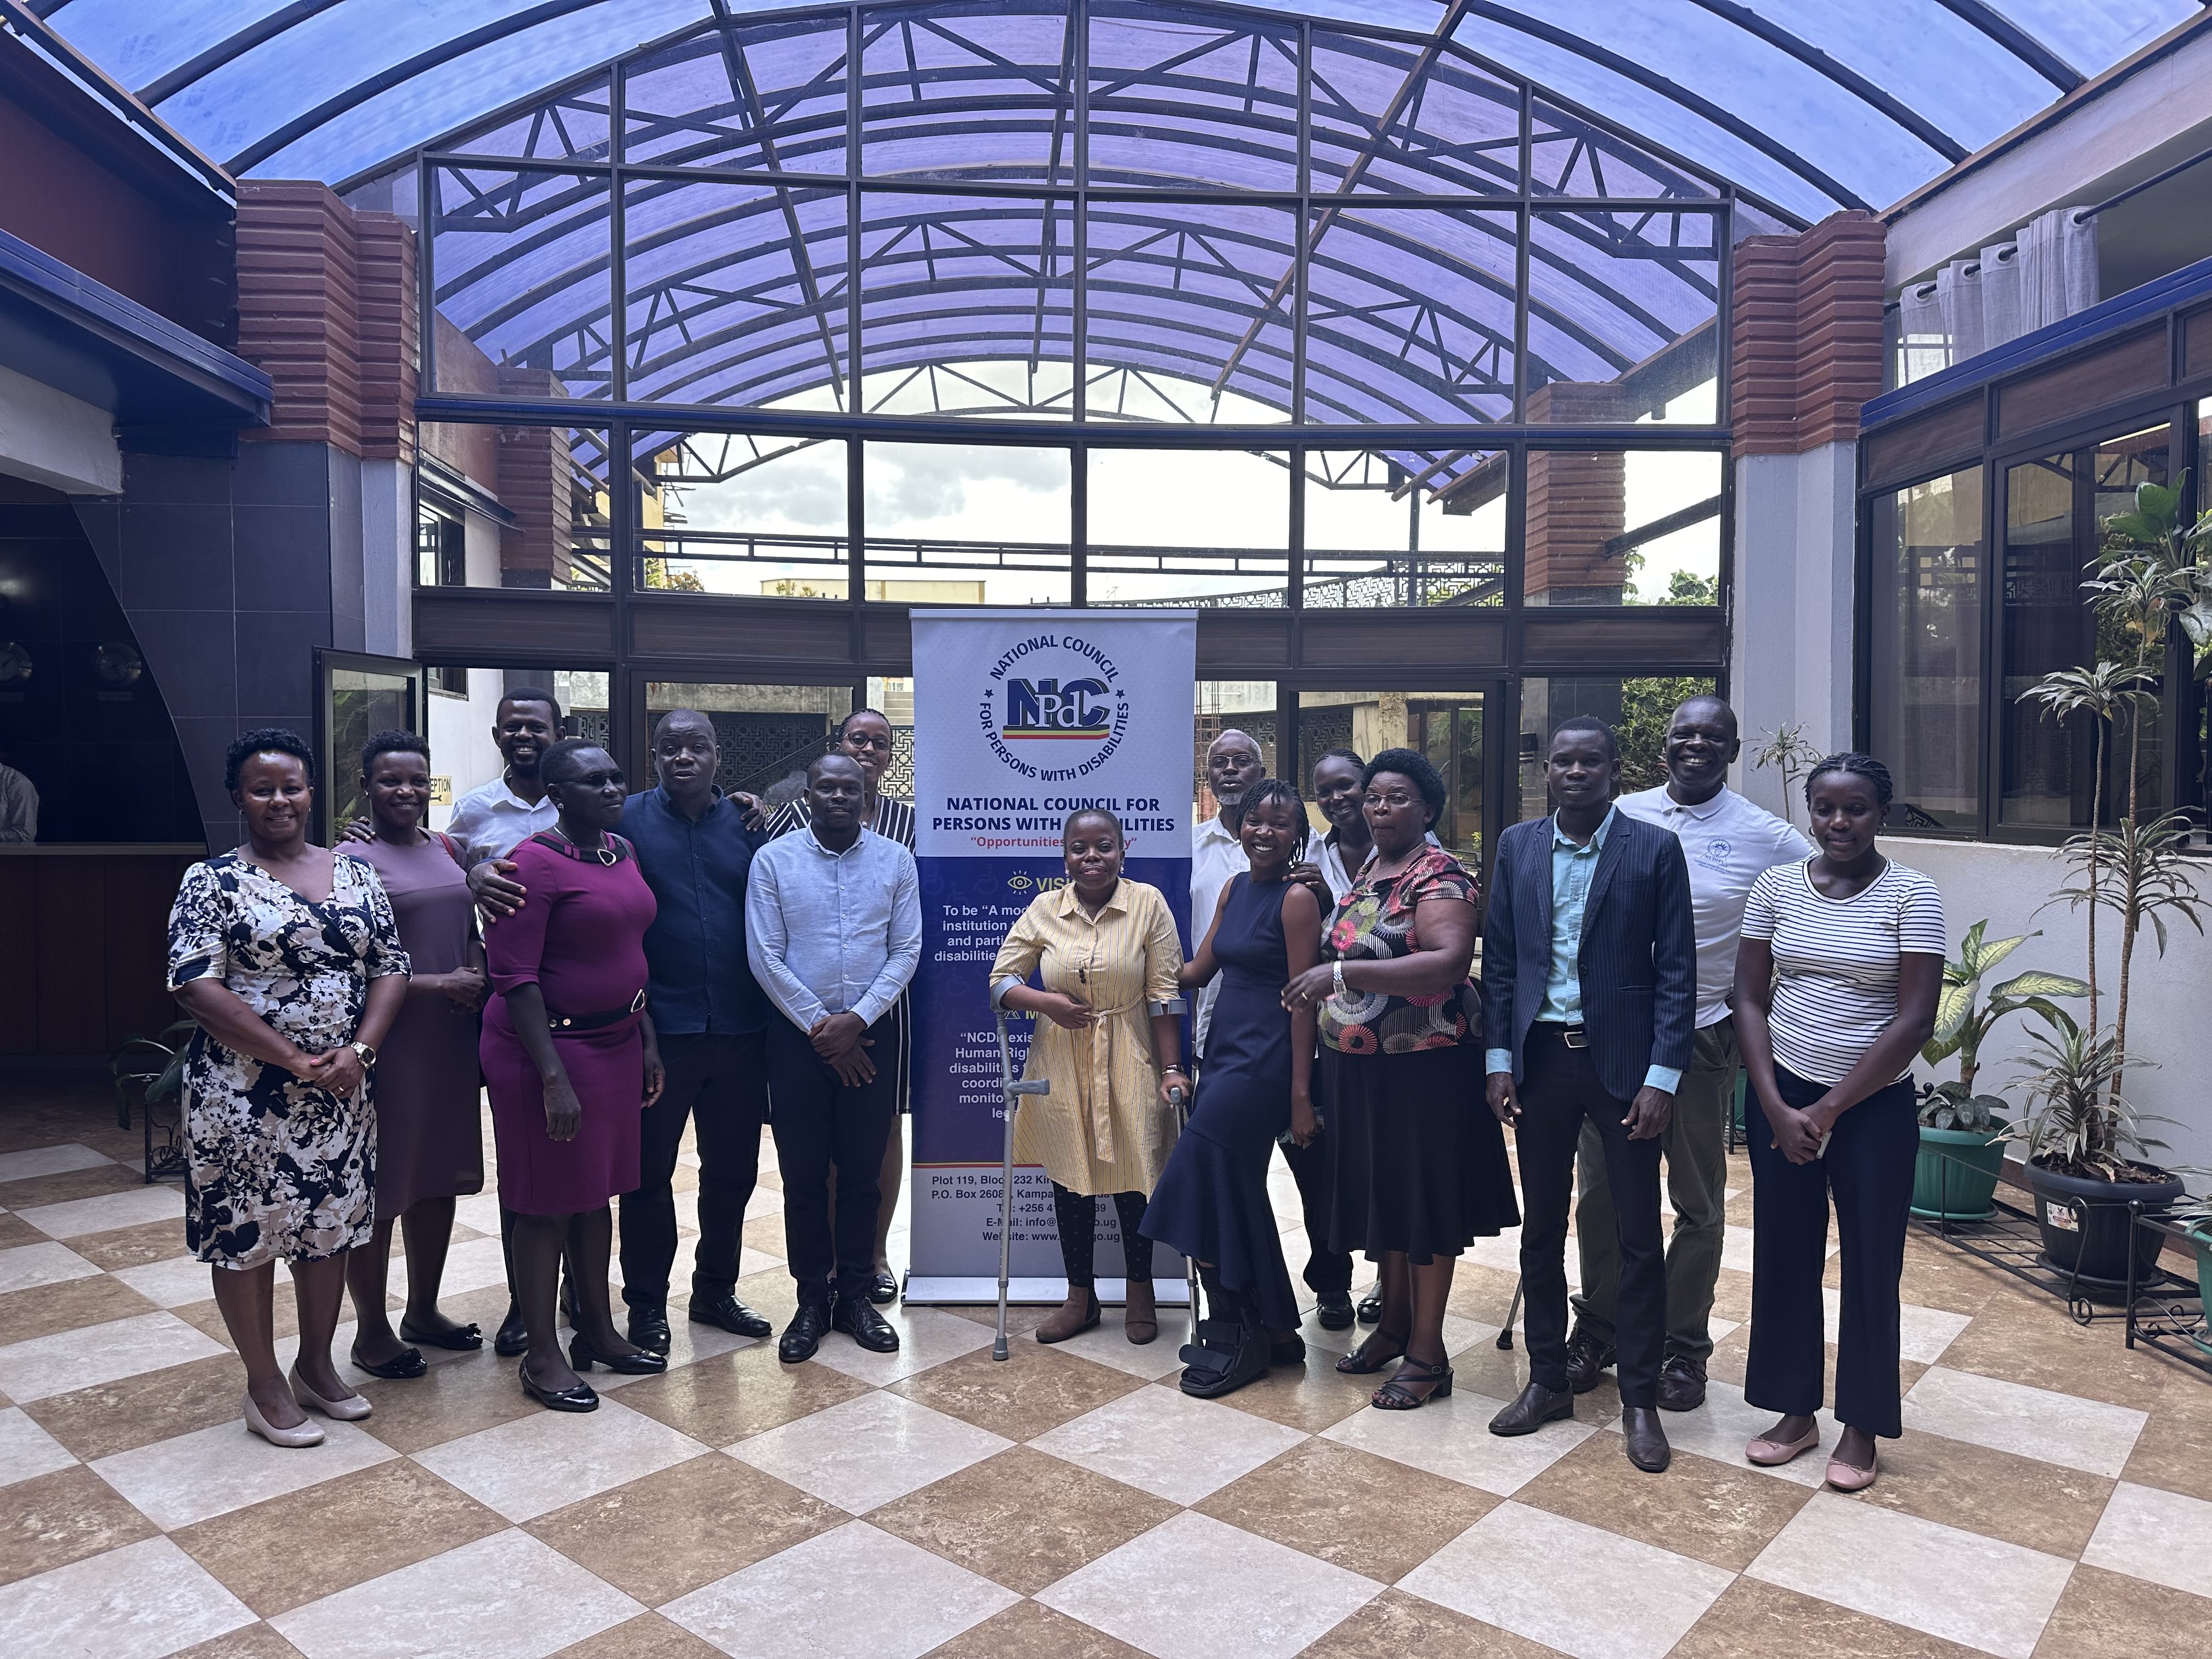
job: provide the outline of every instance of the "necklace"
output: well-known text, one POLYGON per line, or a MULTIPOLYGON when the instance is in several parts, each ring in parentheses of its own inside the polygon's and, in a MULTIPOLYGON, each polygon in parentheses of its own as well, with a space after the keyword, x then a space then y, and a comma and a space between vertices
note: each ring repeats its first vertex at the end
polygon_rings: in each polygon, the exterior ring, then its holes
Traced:
POLYGON ((578 842, 556 823, 553 829, 553 832, 582 855, 592 859, 604 866, 611 867, 619 862, 619 854, 602 838, 602 844, 596 848, 587 848, 578 842))

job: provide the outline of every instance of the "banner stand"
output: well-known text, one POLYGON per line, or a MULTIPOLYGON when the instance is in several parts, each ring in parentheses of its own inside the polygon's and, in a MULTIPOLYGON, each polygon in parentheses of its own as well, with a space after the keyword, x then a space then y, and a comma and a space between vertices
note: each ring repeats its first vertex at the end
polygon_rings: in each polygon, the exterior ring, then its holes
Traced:
MULTIPOLYGON (((1038 894, 1065 884, 1060 832, 1069 811, 1096 805, 1121 817, 1129 844, 1124 877, 1157 887, 1169 903, 1188 953, 1196 615, 1188 610, 915 610, 913 613, 916 841, 923 919, 922 962, 914 983, 909 1262, 903 1298, 908 1304, 975 1305, 996 1303, 1005 1109, 988 975, 1006 933, 1038 894)), ((1042 1167, 1016 1167, 1009 1301, 1056 1305, 1067 1295, 1048 1183, 1042 1167)), ((1117 1217, 1110 1200, 1097 1200, 1097 1293, 1103 1304, 1126 1299, 1117 1217)), ((1188 1305, 1185 1264, 1175 1250, 1155 1247, 1155 1300, 1164 1308, 1188 1305)), ((1025 1055, 1031 1021, 1019 1018, 1008 1026, 1018 1069, 1025 1055)), ((1034 1098, 1022 1110, 1050 1109, 1034 1098)))

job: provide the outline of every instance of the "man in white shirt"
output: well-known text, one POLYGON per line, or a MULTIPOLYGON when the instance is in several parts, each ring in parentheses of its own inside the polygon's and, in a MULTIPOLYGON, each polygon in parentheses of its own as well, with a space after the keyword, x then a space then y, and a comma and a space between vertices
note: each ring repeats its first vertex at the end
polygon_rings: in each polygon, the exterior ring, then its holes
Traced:
MULTIPOLYGON (((1194 951, 1213 921, 1221 894, 1233 877, 1250 866, 1239 835, 1244 799, 1266 774, 1260 745, 1249 734, 1232 729, 1224 731, 1207 749, 1206 760, 1207 783, 1220 809, 1217 817, 1194 824, 1191 874, 1190 947, 1194 951)), ((1201 1054, 1218 986, 1210 982, 1195 998, 1196 1043, 1201 1054)))
POLYGON ((456 803, 446 831, 461 850, 465 865, 472 872, 489 861, 504 861, 514 848, 531 835, 552 828, 559 814, 538 774, 544 751, 562 736, 562 714, 552 693, 533 685, 510 688, 496 706, 492 737, 506 763, 502 775, 468 792, 456 803))
MULTIPOLYGON (((1686 857, 1696 942, 1698 1001, 1693 1057, 1676 1093, 1672 1119, 1661 1138, 1669 1199, 1676 1218, 1665 1255, 1667 1323, 1658 1401, 1662 1409, 1686 1412, 1703 1404, 1711 1341, 1708 1328, 1724 1238, 1725 1135, 1740 1062, 1729 1002, 1746 902, 1753 883, 1769 866, 1810 856, 1814 848, 1796 829, 1725 787, 1726 770, 1741 751, 1738 721, 1730 706, 1716 696, 1698 695, 1674 710, 1662 747, 1668 782, 1618 799, 1619 810, 1675 833, 1686 857)), ((1586 1123, 1579 1146, 1577 1224, 1583 1285, 1572 1299, 1577 1322, 1569 1348, 1569 1382, 1577 1393, 1587 1391, 1612 1362, 1619 1265, 1614 1219, 1601 1141, 1586 1123)))

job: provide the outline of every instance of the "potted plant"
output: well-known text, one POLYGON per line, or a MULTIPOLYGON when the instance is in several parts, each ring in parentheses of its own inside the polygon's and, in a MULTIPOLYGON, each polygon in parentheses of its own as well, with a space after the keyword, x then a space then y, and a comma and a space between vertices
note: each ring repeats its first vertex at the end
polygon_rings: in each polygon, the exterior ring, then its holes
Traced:
POLYGON ((1911 1212, 1924 1218, 1948 1221, 1985 1220, 1994 1214, 1994 1193, 2002 1172, 2008 1123, 2006 1102, 1997 1096, 1976 1093, 1981 1044, 2002 1018, 2024 1010, 2046 1015, 2057 1012, 2051 998, 2086 996, 2087 982, 2065 975, 2031 969, 1993 988, 1985 1004, 1979 1000, 1983 979, 2038 932, 1989 941, 1986 918, 1971 926, 1962 940, 1958 958, 1946 963, 1935 1031, 1920 1053, 1932 1065, 1957 1055, 1958 1079, 1923 1088, 1919 1113, 1922 1148, 1917 1166, 1911 1212))
POLYGON ((2097 618, 2098 661, 2047 675, 2021 696, 2061 721, 2085 713, 2095 722, 2091 825, 2062 848, 2069 874, 2050 902, 2087 909, 2087 1027, 2058 1012, 2033 1040, 2038 1048, 2024 1079, 2036 1109, 2021 1129, 2048 1261, 2100 1292, 2124 1290, 2130 1250, 2142 1249, 2127 1206, 2160 1211, 2184 1195, 2184 1184, 2172 1172, 2128 1156, 2160 1145, 2144 1137, 2122 1087, 2128 1067, 2148 1063, 2129 1048, 2133 956, 2147 926, 2163 955, 2171 917, 2203 930, 2202 898, 2184 853, 2192 826, 2188 814, 2171 811, 2145 822, 2140 812, 2141 750, 2144 725, 2157 719, 2159 685, 2177 624, 2201 665, 2212 642, 2212 588, 2197 554, 2212 529, 2212 512, 2185 526, 2179 520, 2182 487, 2138 486, 2134 511, 2106 520, 2108 546, 2083 585, 2097 618), (2124 808, 2115 827, 2104 827, 2106 755, 2125 724, 2124 808), (2118 975, 2109 1029, 2104 1024, 2099 916, 2109 915, 2118 924, 2118 975))

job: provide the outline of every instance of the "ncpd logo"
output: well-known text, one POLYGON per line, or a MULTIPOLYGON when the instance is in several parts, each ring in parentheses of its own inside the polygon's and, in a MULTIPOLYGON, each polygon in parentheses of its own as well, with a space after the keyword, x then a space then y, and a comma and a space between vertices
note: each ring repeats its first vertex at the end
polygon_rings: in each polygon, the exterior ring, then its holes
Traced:
POLYGON ((1020 640, 1003 652, 991 668, 976 714, 982 732, 1000 762, 1022 777, 1042 782, 1068 781, 1088 776, 1107 763, 1120 747, 1131 718, 1130 697, 1117 665, 1097 643, 1079 635, 1044 633, 1020 640))
POLYGON ((1047 678, 1036 682, 1015 677, 1005 683, 1006 713, 1000 735, 1007 741, 1053 740, 1097 740, 1107 736, 1111 726, 1111 709, 1103 701, 1109 690, 1104 682, 1091 677, 1072 680, 1062 685, 1057 679, 1047 678))

